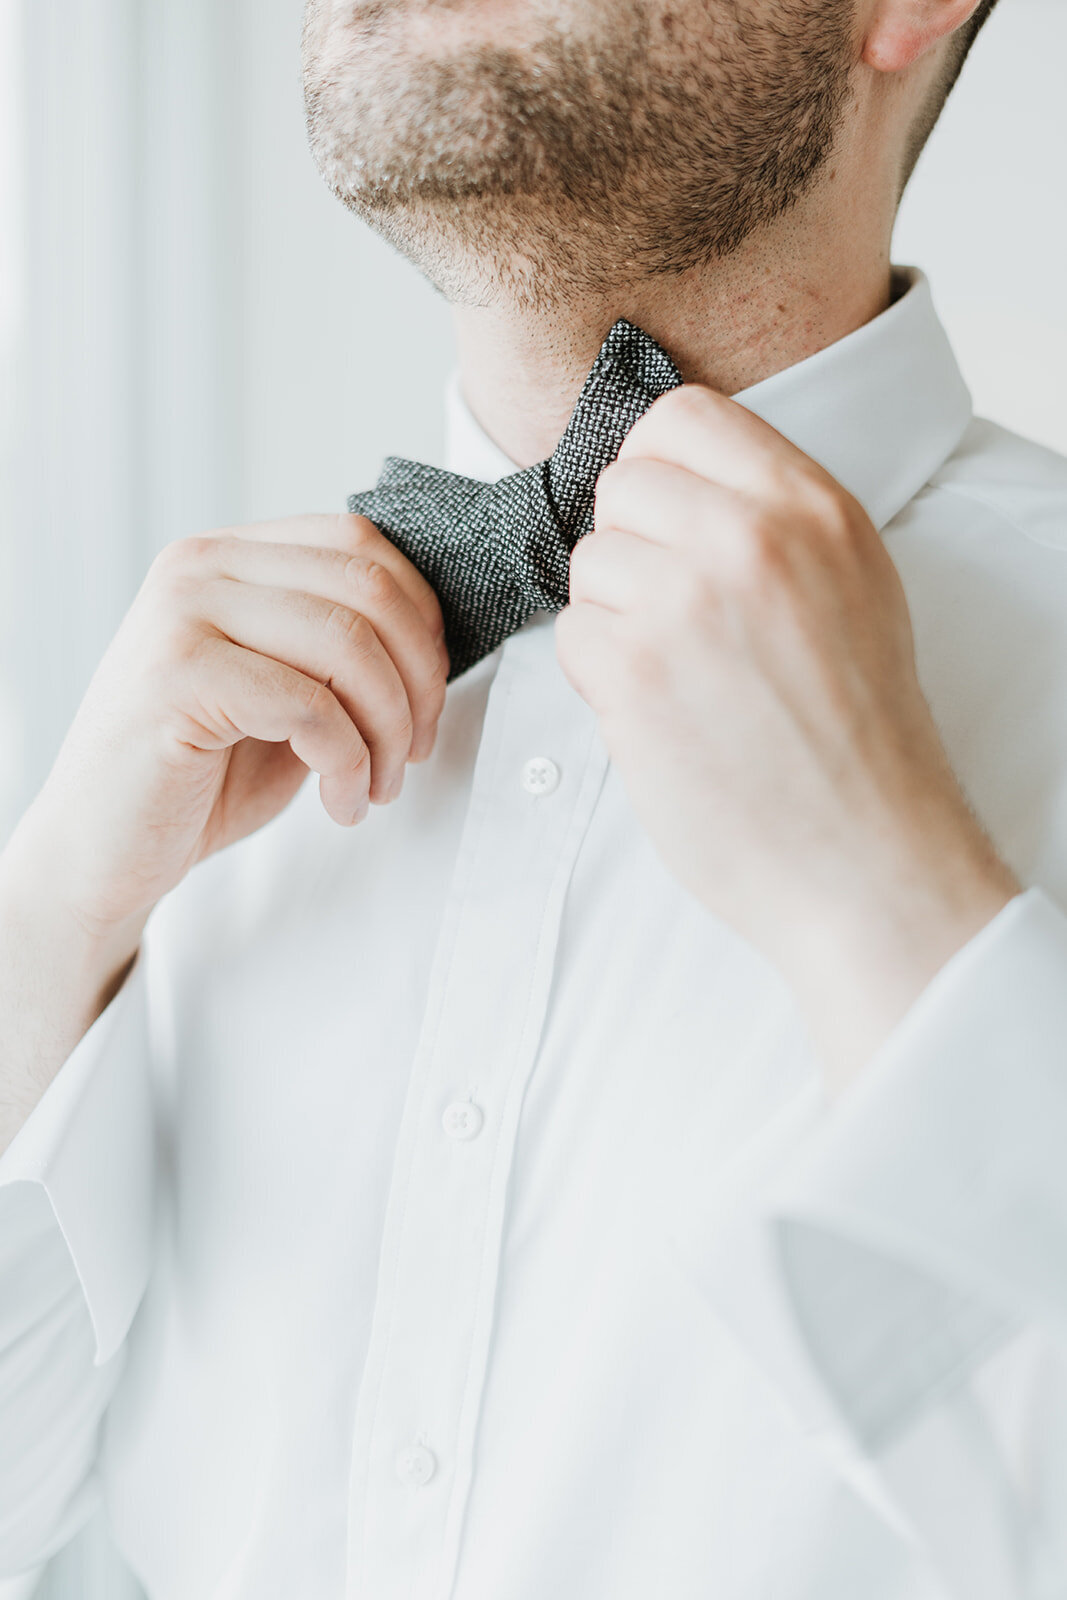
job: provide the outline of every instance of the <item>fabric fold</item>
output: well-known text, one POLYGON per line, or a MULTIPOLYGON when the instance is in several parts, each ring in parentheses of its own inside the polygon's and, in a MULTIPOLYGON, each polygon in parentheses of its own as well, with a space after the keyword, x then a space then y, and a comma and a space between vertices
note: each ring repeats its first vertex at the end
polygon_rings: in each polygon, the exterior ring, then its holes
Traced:
POLYGON ((5 1214, 4 1189, 24 1182, 43 1187, 71 1254, 92 1321, 97 1366, 107 1361, 122 1344, 147 1284, 151 1263, 154 1215, 154 1136, 150 1078, 145 956, 142 949, 121 988, 63 1064, 36 1107, 0 1159, 0 1215, 5 1214))
POLYGON ((1067 1337, 1067 1165, 1063 1152, 1067 1115, 1067 917, 1040 889, 1017 897, 944 967, 839 1103, 831 1109, 811 1099, 767 1135, 710 1213, 681 1225, 671 1244, 724 1318, 809 1428, 843 1431, 866 1453, 883 1451, 1023 1324, 1041 1323, 1059 1338, 1067 1337))

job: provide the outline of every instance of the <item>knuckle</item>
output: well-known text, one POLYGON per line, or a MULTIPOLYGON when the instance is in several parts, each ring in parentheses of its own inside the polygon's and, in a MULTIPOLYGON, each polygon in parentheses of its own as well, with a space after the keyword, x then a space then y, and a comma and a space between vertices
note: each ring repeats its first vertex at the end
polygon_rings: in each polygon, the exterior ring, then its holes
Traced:
POLYGON ((619 456, 624 465, 627 459, 640 460, 642 451, 654 450, 655 440, 668 441, 706 427, 716 415, 721 398, 706 387, 696 384, 685 384, 676 387, 657 398, 633 428, 624 443, 619 456))
POLYGON ((352 749, 353 753, 350 765, 353 772, 358 774, 369 770, 370 762, 370 752, 368 746, 353 726, 352 749))
POLYGON ((414 727, 410 714, 398 710, 388 720, 384 720, 366 735, 377 763, 390 766, 405 759, 410 750, 414 734, 414 727))
POLYGON ((212 560, 216 552, 216 541, 198 535, 191 539, 178 540, 167 546, 157 555, 144 581, 141 593, 158 630, 156 643, 169 653, 176 638, 180 638, 204 609, 206 592, 213 577, 212 560))
MULTIPOLYGON (((625 507, 632 496, 634 488, 635 476, 641 473, 644 463, 639 459, 621 460, 617 459, 602 472, 597 482, 595 493, 595 521, 602 524, 610 521, 612 516, 625 507)), ((581 540, 575 549, 581 549, 581 540)))
POLYGON ((360 554, 353 554, 346 551, 341 553, 339 562, 341 583, 346 593, 358 595, 363 593, 366 564, 366 558, 360 554))
POLYGON ((835 484, 815 480, 808 483, 805 498, 809 513, 814 519, 822 536, 840 544, 849 544, 852 540, 858 527, 854 505, 835 484))
POLYGON ((227 530, 219 533, 204 541, 209 548, 196 558, 194 564, 199 565, 210 561, 214 568, 221 570, 227 569, 231 563, 239 561, 244 553, 248 551, 252 541, 240 532, 227 530))
POLYGON ((205 629, 182 621, 166 631, 161 638, 161 664, 168 668, 174 666, 187 670, 199 664, 204 653, 206 638, 205 629))
POLYGON ((159 571, 182 573, 203 566, 215 552, 216 540, 208 535, 192 535, 172 541, 161 550, 154 564, 159 571))
POLYGON ((330 608, 325 621, 325 628, 329 637, 359 663, 364 662, 373 654, 377 636, 365 616, 347 606, 335 602, 330 608))
POLYGON ((379 701, 375 717, 375 732, 370 736, 379 748, 383 745, 401 744, 406 741, 409 746, 414 732, 414 719, 407 693, 398 678, 385 690, 383 699, 379 701))
POLYGON ((779 586, 787 571, 786 555, 775 523, 770 517, 757 514, 750 518, 736 544, 733 563, 734 585, 753 597, 760 597, 768 594, 779 586))
POLYGON ((349 567, 359 567, 358 575, 347 571, 346 576, 353 578, 358 587, 358 592, 379 611, 388 612, 396 609, 402 598, 399 586, 390 572, 378 562, 350 558, 349 567))
POLYGON ((367 548, 381 540, 382 536, 374 524, 365 517, 355 513, 338 513, 337 518, 337 542, 338 548, 357 554, 365 552, 367 548))
POLYGON ((705 421, 713 409, 715 402, 712 393, 704 385, 686 384, 671 390, 656 402, 661 417, 668 416, 675 420, 699 422, 705 421))
POLYGON ((149 573, 124 625, 144 672, 159 677, 168 685, 175 670, 197 665, 209 640, 218 635, 202 614, 202 608, 195 603, 195 597, 203 587, 204 580, 165 576, 149 573))
POLYGON ((302 723, 309 726, 322 724, 331 718, 335 703, 332 693, 325 684, 317 680, 305 679, 296 692, 298 714, 302 723))

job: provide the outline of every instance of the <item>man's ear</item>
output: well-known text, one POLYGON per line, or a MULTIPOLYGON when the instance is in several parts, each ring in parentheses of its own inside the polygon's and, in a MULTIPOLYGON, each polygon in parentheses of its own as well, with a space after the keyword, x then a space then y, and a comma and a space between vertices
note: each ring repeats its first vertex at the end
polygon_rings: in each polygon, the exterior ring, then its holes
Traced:
POLYGON ((874 70, 889 73, 897 72, 910 67, 968 21, 978 8, 981 0, 875 0, 867 27, 862 53, 862 61, 874 70))

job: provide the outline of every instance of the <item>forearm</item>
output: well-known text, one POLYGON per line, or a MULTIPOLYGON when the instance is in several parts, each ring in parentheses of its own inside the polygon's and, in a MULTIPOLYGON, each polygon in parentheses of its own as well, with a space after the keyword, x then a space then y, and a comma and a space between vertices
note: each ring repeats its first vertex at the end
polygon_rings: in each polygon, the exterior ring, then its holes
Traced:
POLYGON ((119 990, 135 956, 145 918, 141 916, 106 934, 84 927, 62 898, 61 865, 33 835, 32 820, 25 817, 0 857, 0 1155, 8 1147, 73 1049, 119 990))

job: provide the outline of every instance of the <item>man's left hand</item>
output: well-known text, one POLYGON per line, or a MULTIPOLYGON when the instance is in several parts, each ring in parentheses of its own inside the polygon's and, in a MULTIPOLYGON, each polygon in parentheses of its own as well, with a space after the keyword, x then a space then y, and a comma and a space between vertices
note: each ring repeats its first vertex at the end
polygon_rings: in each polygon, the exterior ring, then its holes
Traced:
POLYGON ((571 556, 570 605, 557 620, 557 650, 564 672, 598 716, 601 732, 640 818, 674 876, 769 958, 793 988, 836 1082, 842 1081, 874 1050, 942 965, 1020 891, 961 794, 919 684, 909 615, 901 581, 881 539, 861 505, 819 466, 750 411, 709 389, 688 385, 661 398, 639 422, 598 484, 594 528, 571 556))

